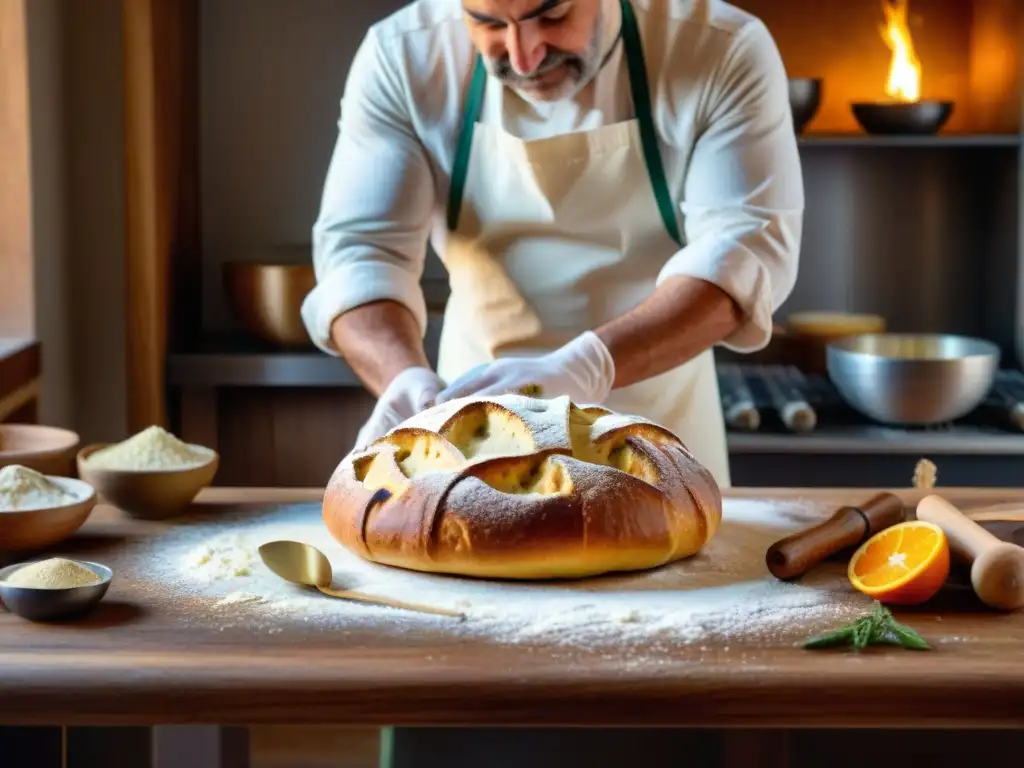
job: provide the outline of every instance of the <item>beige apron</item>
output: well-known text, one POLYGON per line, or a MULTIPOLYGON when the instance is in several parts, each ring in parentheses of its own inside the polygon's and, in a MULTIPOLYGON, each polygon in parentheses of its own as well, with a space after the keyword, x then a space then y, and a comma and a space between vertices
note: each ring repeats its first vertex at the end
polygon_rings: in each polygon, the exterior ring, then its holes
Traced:
MULTIPOLYGON (((465 120, 452 178, 448 240, 443 254, 452 287, 440 342, 438 373, 447 382, 495 358, 549 352, 586 330, 593 329, 631 310, 654 291, 659 270, 681 248, 675 203, 668 193, 654 131, 639 33, 631 6, 623 0, 623 42, 629 66, 636 120, 542 140, 523 141, 495 127, 477 122, 485 92, 488 98, 501 98, 502 83, 488 77, 479 59, 466 103, 465 120)), ((712 350, 707 350, 691 361, 664 374, 612 392, 604 405, 617 411, 641 415, 675 432, 725 488, 730 484, 726 435, 712 350)))

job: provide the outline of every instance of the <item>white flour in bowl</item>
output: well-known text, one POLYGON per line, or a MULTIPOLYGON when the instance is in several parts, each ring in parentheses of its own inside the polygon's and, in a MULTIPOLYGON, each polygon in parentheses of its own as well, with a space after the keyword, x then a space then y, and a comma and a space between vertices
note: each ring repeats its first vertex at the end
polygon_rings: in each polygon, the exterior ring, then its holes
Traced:
POLYGON ((0 513, 33 510, 47 509, 76 503, 80 499, 38 471, 19 465, 9 465, 0 469, 0 513))
POLYGON ((141 431, 124 441, 103 448, 88 456, 85 460, 87 464, 96 468, 131 471, 184 469, 205 464, 212 458, 212 452, 207 449, 185 443, 161 427, 155 425, 141 431))
POLYGON ((334 542, 321 522, 319 504, 273 508, 265 512, 183 524, 132 553, 132 563, 121 564, 122 577, 149 583, 152 592, 196 606, 192 620, 224 628, 247 627, 275 633, 291 623, 324 630, 369 627, 392 632, 415 631, 417 627, 509 643, 552 644, 595 647, 643 644, 649 651, 659 645, 736 640, 790 642, 867 610, 871 602, 853 590, 839 571, 826 569, 797 583, 781 583, 769 574, 764 563, 765 550, 777 539, 808 524, 807 506, 728 499, 721 529, 697 557, 652 571, 567 582, 523 583, 476 580, 406 571, 365 562, 334 542), (256 550, 261 543, 284 539, 314 544, 330 558, 336 584, 381 596, 461 611, 468 617, 462 621, 333 599, 282 581, 264 566, 256 550))

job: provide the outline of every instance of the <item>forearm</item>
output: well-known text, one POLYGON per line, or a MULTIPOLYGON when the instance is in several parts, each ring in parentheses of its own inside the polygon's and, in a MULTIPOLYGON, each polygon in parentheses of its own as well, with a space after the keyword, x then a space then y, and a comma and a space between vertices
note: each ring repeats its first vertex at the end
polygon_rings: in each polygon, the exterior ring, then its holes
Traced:
POLYGON ((676 276, 665 280, 646 300, 629 312, 595 329, 597 335, 608 348, 615 363, 614 389, 622 388, 666 372, 694 358, 707 349, 726 338, 740 327, 743 318, 740 309, 729 295, 716 285, 689 276, 676 276))
POLYGON ((372 394, 378 397, 401 371, 413 366, 430 367, 424 349, 418 325, 411 311, 398 302, 385 300, 365 304, 346 312, 335 319, 331 327, 332 340, 348 364, 372 394))

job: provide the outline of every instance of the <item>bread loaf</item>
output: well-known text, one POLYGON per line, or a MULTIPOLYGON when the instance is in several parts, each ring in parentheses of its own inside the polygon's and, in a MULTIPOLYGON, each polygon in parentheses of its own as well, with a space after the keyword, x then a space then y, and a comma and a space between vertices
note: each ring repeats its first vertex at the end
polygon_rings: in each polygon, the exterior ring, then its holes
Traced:
POLYGON ((673 433, 649 421, 597 407, 577 407, 566 398, 538 399, 517 395, 455 400, 422 412, 364 449, 346 456, 332 475, 323 499, 323 519, 332 536, 350 550, 371 561, 418 571, 504 579, 579 578, 607 573, 648 569, 696 554, 715 533, 721 520, 721 492, 714 479, 673 433))

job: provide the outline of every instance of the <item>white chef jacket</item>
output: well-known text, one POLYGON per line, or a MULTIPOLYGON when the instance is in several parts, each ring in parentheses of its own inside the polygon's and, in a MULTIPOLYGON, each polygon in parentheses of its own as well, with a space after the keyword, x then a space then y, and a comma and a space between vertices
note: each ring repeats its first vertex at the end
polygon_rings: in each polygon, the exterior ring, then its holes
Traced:
MULTIPOLYGON (((772 314, 791 293, 797 274, 804 202, 801 166, 789 112, 787 77, 777 47, 762 21, 720 0, 631 0, 642 32, 655 120, 669 189, 675 192, 682 214, 684 247, 667 260, 657 280, 684 274, 716 284, 734 298, 745 314, 741 325, 722 345, 740 352, 762 349, 771 338, 772 314)), ((326 353, 338 354, 330 338, 330 325, 341 313, 371 301, 390 299, 409 307, 425 335, 427 311, 420 283, 428 238, 443 262, 448 189, 468 81, 477 55, 464 24, 461 0, 417 0, 370 28, 352 63, 342 103, 339 134, 326 178, 319 215, 313 229, 313 258, 317 284, 302 304, 303 319, 312 340, 326 353)), ((524 140, 542 139, 634 119, 623 45, 618 44, 593 85, 573 100, 532 104, 505 87, 503 99, 486 99, 480 119, 524 140)), ((603 0, 611 28, 617 33, 622 15, 617 0, 603 0)))

